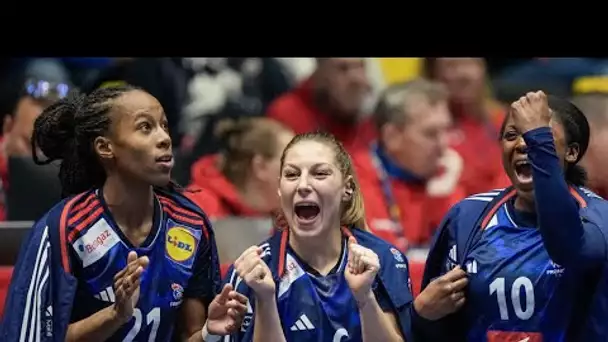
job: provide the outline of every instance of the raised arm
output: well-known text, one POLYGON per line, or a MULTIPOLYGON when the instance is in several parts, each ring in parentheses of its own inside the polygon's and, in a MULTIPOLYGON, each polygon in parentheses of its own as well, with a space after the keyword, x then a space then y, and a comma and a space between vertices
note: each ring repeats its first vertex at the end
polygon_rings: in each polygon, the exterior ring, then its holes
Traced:
POLYGON ((523 135, 532 169, 536 208, 539 227, 546 248, 552 260, 557 263, 566 267, 592 267, 603 260, 606 252, 605 239, 598 227, 592 224, 584 225, 579 214, 579 207, 571 194, 562 169, 561 162, 556 152, 553 134, 550 125, 551 115, 546 95, 541 92, 528 94, 512 105, 514 120, 523 135))

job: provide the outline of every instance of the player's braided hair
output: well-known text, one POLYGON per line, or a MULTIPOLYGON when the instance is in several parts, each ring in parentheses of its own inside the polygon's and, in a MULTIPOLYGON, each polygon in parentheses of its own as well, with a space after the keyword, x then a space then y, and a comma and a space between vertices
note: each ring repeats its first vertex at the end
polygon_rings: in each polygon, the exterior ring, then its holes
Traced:
MULTIPOLYGON (((139 88, 129 85, 124 85, 117 87, 100 88, 87 95, 75 92, 49 106, 35 121, 31 142, 33 159, 36 164, 47 164, 56 160, 61 160, 59 176, 64 197, 86 191, 103 185, 106 178, 106 173, 95 152, 93 144, 97 137, 107 135, 111 121, 109 113, 113 105, 113 100, 125 93, 139 88), (35 150, 38 146, 47 159, 42 161, 35 150)), ((169 186, 175 186, 172 182, 169 186)))

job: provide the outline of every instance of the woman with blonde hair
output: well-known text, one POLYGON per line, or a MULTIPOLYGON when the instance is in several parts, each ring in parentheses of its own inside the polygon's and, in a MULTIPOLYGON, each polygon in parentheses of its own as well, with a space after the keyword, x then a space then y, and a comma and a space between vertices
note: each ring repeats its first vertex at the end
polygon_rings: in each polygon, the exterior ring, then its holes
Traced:
POLYGON ((410 316, 413 300, 409 287, 408 263, 404 255, 391 245, 367 232, 362 198, 350 158, 342 146, 333 136, 323 133, 298 134, 288 145, 281 156, 279 184, 279 194, 282 212, 280 216, 279 231, 268 240, 243 252, 230 269, 226 282, 234 285, 236 290, 249 298, 248 311, 239 332, 224 337, 224 341, 369 341, 411 341, 411 321, 410 316))

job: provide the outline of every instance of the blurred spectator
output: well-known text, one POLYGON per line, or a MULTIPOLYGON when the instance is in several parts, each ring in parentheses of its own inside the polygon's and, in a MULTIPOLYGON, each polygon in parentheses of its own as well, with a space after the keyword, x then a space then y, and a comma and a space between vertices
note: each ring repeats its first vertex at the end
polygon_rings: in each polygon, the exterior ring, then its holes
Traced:
POLYGON ((288 58, 274 58, 281 63, 290 76, 291 80, 298 83, 310 76, 316 67, 316 60, 313 58, 295 58, 292 57, 288 58))
POLYGON ((317 58, 317 67, 312 75, 295 89, 279 98, 271 104, 267 112, 269 117, 274 119, 293 129, 297 133, 301 133, 322 130, 331 133, 344 144, 350 152, 360 149, 367 149, 370 142, 375 138, 375 130, 369 119, 364 117, 366 101, 371 93, 371 87, 366 72, 366 61, 362 58, 317 58))
POLYGON ((217 133, 224 142, 225 147, 222 153, 203 157, 192 166, 192 178, 191 189, 203 189, 192 194, 191 198, 214 220, 226 216, 268 216, 272 210, 277 209, 279 204, 277 195, 280 157, 284 148, 293 136, 292 132, 275 121, 265 118, 243 118, 237 121, 227 120, 219 124, 217 133))
POLYGON ((581 109, 589 121, 591 133, 589 145, 585 156, 581 162, 588 173, 589 187, 598 194, 604 198, 608 198, 608 87, 608 77, 604 76, 599 76, 595 77, 586 77, 576 80, 573 87, 574 96, 573 103, 581 109))
POLYGON ((505 108, 493 100, 488 94, 485 64, 483 58, 427 58, 425 65, 426 73, 429 78, 442 82, 446 85, 449 93, 449 105, 454 121, 454 125, 450 138, 450 144, 462 157, 464 161, 464 168, 460 182, 467 194, 481 193, 494 188, 498 185, 506 186, 500 151, 499 138, 500 127, 506 114, 505 108))
MULTIPOLYGON (((3 133, 0 139, 0 177, 2 181, 2 192, 0 196, 0 220, 4 220, 5 216, 5 192, 8 187, 10 179, 8 172, 8 157, 30 157, 32 153, 30 140, 32 135, 34 122, 45 108, 60 98, 65 97, 69 90, 69 86, 65 83, 59 83, 49 82, 45 80, 29 79, 25 84, 20 87, 21 91, 16 103, 13 111, 4 116, 3 129, 3 133)), ((47 76, 51 75, 38 70, 27 70, 26 75, 30 77, 36 75, 47 76)), ((48 77, 58 80, 62 77, 48 77)))
POLYGON ((563 97, 569 97, 571 94, 571 87, 575 79, 579 77, 601 73, 607 71, 608 64, 606 59, 594 58, 533 58, 507 67, 494 77, 493 86, 496 95, 502 100, 509 103, 514 101, 527 92, 532 91, 542 90, 556 96, 563 97))
POLYGON ((104 69, 94 78, 89 83, 82 86, 83 92, 88 93, 99 87, 111 86, 122 83, 127 83, 144 89, 159 100, 167 116, 169 124, 169 129, 174 145, 178 146, 180 141, 179 124, 181 111, 185 101, 187 80, 185 71, 178 62, 171 58, 115 58, 113 64, 104 69))
POLYGON ((213 135, 215 125, 224 118, 250 117, 263 115, 271 101, 290 89, 293 83, 292 79, 306 72, 306 66, 302 66, 295 60, 281 62, 275 58, 185 58, 184 63, 191 74, 188 84, 189 100, 183 111, 184 117, 180 127, 185 136, 183 143, 185 149, 192 149, 195 156, 199 156, 217 152, 219 145, 213 135))
POLYGON ((447 92, 441 84, 421 79, 408 82, 389 86, 382 94, 373 116, 379 135, 378 143, 369 150, 356 153, 353 158, 363 193, 368 223, 374 233, 405 251, 407 247, 425 245, 430 241, 433 231, 449 208, 464 196, 464 191, 457 186, 462 168, 462 160, 456 152, 448 149, 448 136, 451 125, 451 117, 448 109, 447 92))

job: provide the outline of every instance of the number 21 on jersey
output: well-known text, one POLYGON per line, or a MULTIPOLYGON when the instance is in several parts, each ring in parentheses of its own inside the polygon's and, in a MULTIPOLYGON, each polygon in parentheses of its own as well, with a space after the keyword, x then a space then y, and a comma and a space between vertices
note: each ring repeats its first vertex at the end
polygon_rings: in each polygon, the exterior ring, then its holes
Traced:
POLYGON ((508 302, 507 295, 509 295, 513 310, 513 312, 518 319, 523 320, 528 320, 533 316, 535 309, 535 300, 534 287, 532 281, 528 278, 523 276, 518 278, 510 284, 507 284, 504 277, 499 277, 493 280, 489 286, 489 293, 491 296, 496 295, 499 312, 501 320, 509 320, 512 316, 508 307, 508 302))
POLYGON ((160 308, 156 307, 151 310, 147 315, 143 316, 141 310, 135 307, 133 314, 134 322, 133 326, 123 341, 124 342, 132 342, 139 333, 142 327, 142 323, 147 325, 151 325, 151 329, 148 340, 151 342, 155 341, 157 332, 160 324, 160 312, 161 312, 160 308))

